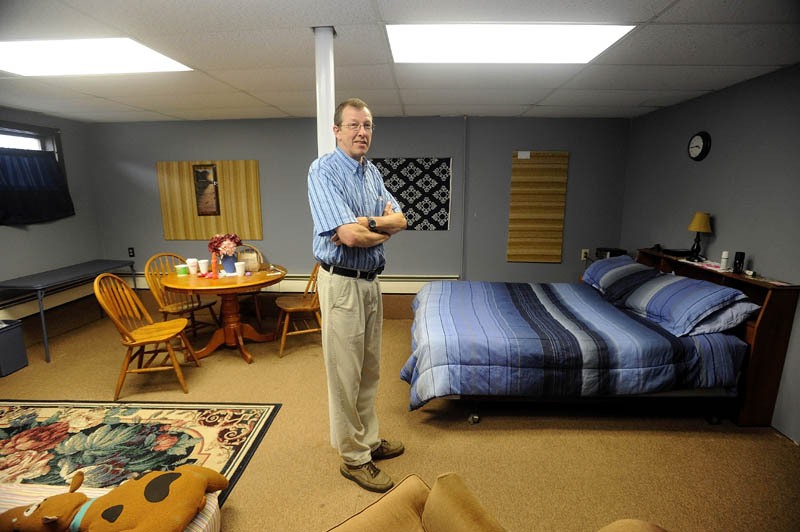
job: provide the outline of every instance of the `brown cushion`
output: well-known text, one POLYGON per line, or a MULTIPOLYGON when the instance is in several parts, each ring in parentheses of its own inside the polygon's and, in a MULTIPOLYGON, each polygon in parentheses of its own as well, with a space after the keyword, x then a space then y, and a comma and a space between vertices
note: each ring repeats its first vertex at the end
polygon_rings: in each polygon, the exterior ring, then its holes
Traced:
POLYGON ((446 473, 438 477, 427 500, 422 516, 422 520, 425 532, 501 532, 505 530, 488 512, 469 490, 461 478, 456 473, 446 473))
POLYGON ((667 532, 666 530, 654 524, 644 521, 636 519, 623 519, 614 522, 602 528, 597 532, 667 532))
POLYGON ((430 489, 421 478, 413 474, 406 477, 388 492, 364 509, 328 531, 333 532, 379 531, 383 532, 398 531, 405 531, 424 532, 422 525, 422 514, 430 489))

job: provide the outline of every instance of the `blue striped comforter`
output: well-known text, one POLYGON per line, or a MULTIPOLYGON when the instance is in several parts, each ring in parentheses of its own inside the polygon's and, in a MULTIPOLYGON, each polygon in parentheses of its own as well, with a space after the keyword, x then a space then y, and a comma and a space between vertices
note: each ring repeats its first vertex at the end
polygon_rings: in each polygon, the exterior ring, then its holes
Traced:
POLYGON ((596 290, 584 283, 541 284, 435 281, 422 286, 413 303, 415 317, 412 328, 412 353, 401 372, 401 377, 410 384, 410 409, 417 409, 433 398, 454 395, 554 397, 565 396, 628 395, 688 388, 733 387, 747 348, 746 344, 734 336, 718 333, 678 338, 647 319, 622 310, 604 300, 596 290))

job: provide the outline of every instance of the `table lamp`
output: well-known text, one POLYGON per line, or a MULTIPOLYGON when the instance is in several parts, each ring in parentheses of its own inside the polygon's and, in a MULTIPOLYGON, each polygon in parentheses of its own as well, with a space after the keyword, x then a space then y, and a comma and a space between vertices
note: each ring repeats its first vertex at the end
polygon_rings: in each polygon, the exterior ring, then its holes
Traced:
POLYGON ((688 228, 689 231, 696 232, 696 236, 693 244, 690 250, 690 255, 686 260, 697 262, 699 262, 703 260, 700 255, 701 248, 700 239, 700 233, 711 233, 712 231, 710 225, 710 216, 708 213, 696 212, 688 228))

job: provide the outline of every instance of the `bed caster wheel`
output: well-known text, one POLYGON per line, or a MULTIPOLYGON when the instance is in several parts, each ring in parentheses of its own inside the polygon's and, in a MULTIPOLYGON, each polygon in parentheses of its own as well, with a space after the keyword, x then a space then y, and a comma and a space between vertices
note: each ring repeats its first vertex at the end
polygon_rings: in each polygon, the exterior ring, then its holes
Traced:
POLYGON ((477 414, 470 414, 467 419, 467 422, 472 425, 476 424, 480 422, 480 416, 477 414))

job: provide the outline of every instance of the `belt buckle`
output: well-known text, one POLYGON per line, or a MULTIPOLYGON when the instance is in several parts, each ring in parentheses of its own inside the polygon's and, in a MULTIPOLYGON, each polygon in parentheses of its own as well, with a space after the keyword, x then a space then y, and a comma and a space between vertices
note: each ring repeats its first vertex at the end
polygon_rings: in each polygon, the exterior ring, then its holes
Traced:
POLYGON ((373 271, 367 272, 364 278, 369 281, 373 281, 375 279, 376 275, 376 271, 374 269, 373 271))

